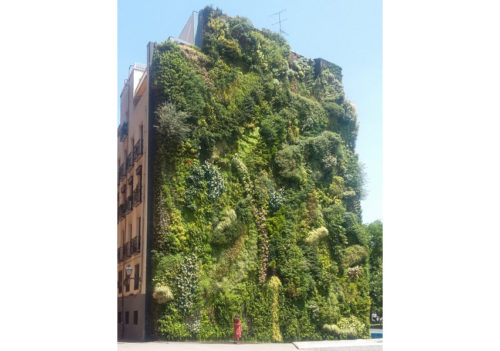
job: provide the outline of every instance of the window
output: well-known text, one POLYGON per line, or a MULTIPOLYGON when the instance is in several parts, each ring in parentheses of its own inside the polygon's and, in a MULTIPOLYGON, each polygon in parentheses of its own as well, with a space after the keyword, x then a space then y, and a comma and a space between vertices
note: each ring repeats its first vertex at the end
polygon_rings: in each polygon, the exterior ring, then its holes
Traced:
POLYGON ((122 293, 122 283, 123 285, 122 278, 122 271, 120 270, 118 274, 118 287, 119 293, 122 293))
POLYGON ((139 264, 137 264, 135 265, 134 274, 134 290, 140 289, 139 288, 139 264))
POLYGON ((129 311, 126 311, 125 314, 125 324, 129 324, 129 311))
POLYGON ((122 322, 122 313, 120 312, 118 312, 118 323, 121 324, 122 322))
POLYGON ((138 311, 134 311, 133 322, 134 324, 138 324, 138 311))
POLYGON ((130 291, 130 279, 125 279, 125 291, 128 292, 130 291))

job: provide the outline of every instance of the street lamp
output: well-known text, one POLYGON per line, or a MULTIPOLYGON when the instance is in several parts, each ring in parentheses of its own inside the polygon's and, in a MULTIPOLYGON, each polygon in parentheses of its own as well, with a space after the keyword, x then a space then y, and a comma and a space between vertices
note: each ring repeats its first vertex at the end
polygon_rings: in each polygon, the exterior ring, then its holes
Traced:
POLYGON ((130 278, 132 273, 133 268, 132 267, 131 265, 127 265, 125 269, 127 279, 128 278, 130 278))

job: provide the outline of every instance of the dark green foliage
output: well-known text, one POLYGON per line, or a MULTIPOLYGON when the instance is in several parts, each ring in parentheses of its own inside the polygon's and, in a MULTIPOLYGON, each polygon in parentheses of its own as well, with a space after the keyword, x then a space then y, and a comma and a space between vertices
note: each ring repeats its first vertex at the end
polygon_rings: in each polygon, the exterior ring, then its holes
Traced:
POLYGON ((370 256, 370 295, 372 302, 372 311, 376 312, 380 318, 383 314, 383 303, 382 299, 383 273, 382 253, 383 241, 383 227, 382 222, 376 221, 367 226, 367 230, 369 238, 370 256))
POLYGON ((169 42, 158 45, 151 67, 151 104, 157 113, 156 128, 157 145, 153 169, 155 188, 153 215, 153 284, 171 292, 172 296, 155 305, 154 328, 160 338, 170 340, 230 340, 233 333, 232 319, 236 313, 241 316, 244 340, 267 341, 325 339, 368 336, 369 316, 372 300, 378 312, 381 299, 381 279, 376 278, 381 269, 381 246, 376 225, 367 230, 361 223, 362 174, 354 148, 357 129, 355 109, 345 98, 340 67, 322 60, 311 60, 291 52, 282 36, 266 30, 256 30, 246 18, 231 18, 207 6, 203 11, 203 48, 199 49, 169 42))
POLYGON ((153 102, 156 104, 166 101, 170 102, 176 105, 178 109, 186 112, 191 116, 196 118, 201 116, 205 102, 208 96, 208 88, 203 79, 196 71, 192 64, 188 62, 178 46, 170 42, 163 44, 159 44, 153 58, 151 66, 151 85, 153 92, 153 102))
POLYGON ((287 145, 285 144, 281 150, 277 152, 275 160, 279 170, 279 174, 282 178, 297 181, 299 182, 304 179, 304 170, 302 166, 303 159, 301 146, 297 145, 287 145))

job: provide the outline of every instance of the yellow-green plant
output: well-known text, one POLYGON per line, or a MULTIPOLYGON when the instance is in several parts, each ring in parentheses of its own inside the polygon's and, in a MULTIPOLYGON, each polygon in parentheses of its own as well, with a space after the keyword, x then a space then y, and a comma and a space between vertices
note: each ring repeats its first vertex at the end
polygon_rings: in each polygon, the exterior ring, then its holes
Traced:
POLYGON ((320 227, 318 228, 313 230, 309 232, 308 236, 306 237, 305 242, 308 244, 313 244, 317 243, 328 235, 328 230, 324 227, 320 227))
POLYGON ((284 341, 283 340, 280 330, 279 323, 279 291, 281 286, 281 282, 277 276, 272 276, 269 280, 268 284, 271 290, 272 298, 272 335, 273 341, 278 342, 284 341))
POLYGON ((158 304, 162 304, 166 303, 170 301, 174 298, 171 290, 169 286, 165 285, 158 285, 154 287, 153 298, 158 304))

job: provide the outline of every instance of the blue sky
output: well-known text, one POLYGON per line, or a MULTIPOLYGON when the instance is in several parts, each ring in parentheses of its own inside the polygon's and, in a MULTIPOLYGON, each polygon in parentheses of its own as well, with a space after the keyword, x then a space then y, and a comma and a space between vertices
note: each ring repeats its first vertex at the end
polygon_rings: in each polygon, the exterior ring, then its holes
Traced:
POLYGON ((356 150, 364 167, 366 176, 365 187, 366 195, 362 203, 363 223, 369 223, 377 219, 382 219, 382 0, 350 0, 316 1, 312 4, 304 1, 259 0, 247 1, 166 1, 154 0, 148 1, 118 0, 118 83, 117 100, 127 76, 128 67, 135 62, 146 63, 146 46, 148 41, 164 41, 170 36, 178 37, 192 11, 201 9, 208 5, 219 8, 228 15, 248 17, 256 28, 267 28, 278 32, 278 26, 274 24, 278 17, 270 15, 286 8, 282 15, 282 29, 289 35, 285 36, 293 51, 311 58, 321 57, 342 67, 343 73, 343 82, 347 98, 355 103, 358 112, 359 130, 356 150))

